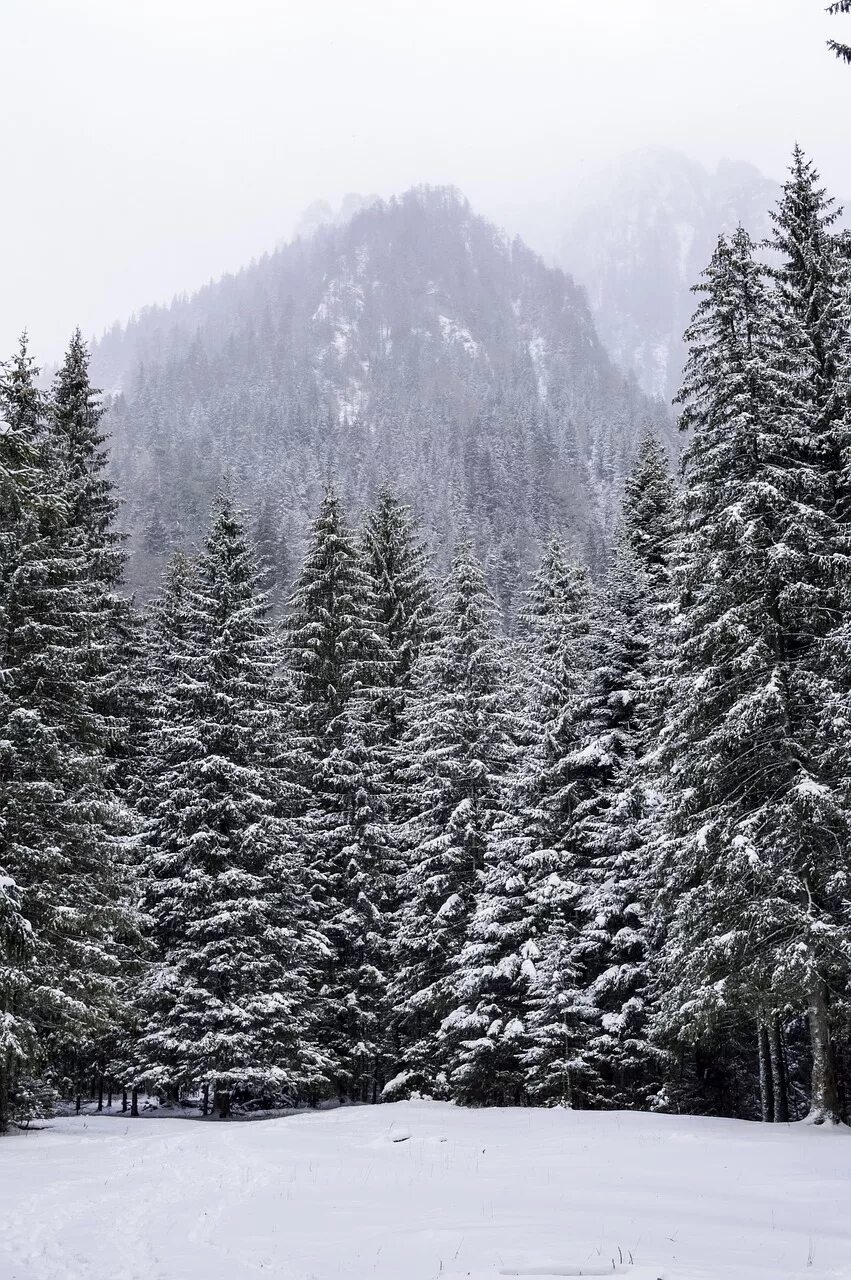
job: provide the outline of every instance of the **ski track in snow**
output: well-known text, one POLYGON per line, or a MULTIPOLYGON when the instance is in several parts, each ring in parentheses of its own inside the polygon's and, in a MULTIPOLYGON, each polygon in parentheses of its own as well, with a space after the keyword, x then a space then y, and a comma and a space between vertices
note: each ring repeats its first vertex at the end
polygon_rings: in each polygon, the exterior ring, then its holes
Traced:
POLYGON ((252 1124, 87 1116, 57 1120, 49 1131, 15 1136, 0 1142, 4 1229, 0 1236, 0 1279, 7 1280, 412 1280, 495 1280, 501 1276, 624 1276, 639 1280, 851 1280, 851 1133, 681 1117, 537 1110, 465 1111, 444 1104, 406 1103, 373 1108, 352 1108, 252 1124))

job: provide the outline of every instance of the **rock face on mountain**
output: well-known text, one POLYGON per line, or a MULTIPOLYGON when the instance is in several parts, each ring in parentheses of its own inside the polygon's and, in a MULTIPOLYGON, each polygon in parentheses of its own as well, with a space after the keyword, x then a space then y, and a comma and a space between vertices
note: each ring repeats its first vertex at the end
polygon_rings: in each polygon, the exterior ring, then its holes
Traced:
POLYGON ((769 210, 775 204, 780 188, 748 164, 723 162, 714 174, 675 151, 642 151, 626 158, 582 194, 578 211, 570 216, 556 257, 585 286, 602 341, 622 368, 633 371, 644 391, 669 401, 677 391, 683 363, 682 335, 696 305, 691 289, 707 265, 720 232, 732 232, 741 221, 756 241, 768 235, 770 227, 769 210))
POLYGON ((282 589, 323 485, 334 477, 354 510, 362 508, 385 477, 402 490, 420 514, 441 558, 463 526, 470 529, 508 610, 544 539, 555 531, 574 538, 578 551, 599 567, 615 516, 620 482, 637 438, 647 428, 668 435, 671 417, 614 366, 598 337, 583 291, 562 271, 549 268, 518 239, 510 243, 451 189, 417 189, 387 203, 371 204, 344 225, 324 226, 243 270, 165 308, 154 308, 107 334, 95 349, 93 373, 113 398, 108 421, 132 554, 130 583, 144 595, 152 588, 168 550, 194 544, 212 494, 225 472, 255 516, 273 587, 282 589))

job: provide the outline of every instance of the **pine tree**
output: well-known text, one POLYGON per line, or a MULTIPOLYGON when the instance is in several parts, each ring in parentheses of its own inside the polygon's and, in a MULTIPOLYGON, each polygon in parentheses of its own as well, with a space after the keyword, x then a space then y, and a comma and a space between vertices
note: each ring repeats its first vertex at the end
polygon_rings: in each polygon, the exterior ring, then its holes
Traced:
POLYGON ((442 1031, 443 1020, 454 1010, 453 981, 485 866, 488 839, 501 809, 502 783, 514 753, 510 674, 500 650, 496 609, 468 541, 461 543, 455 555, 452 573, 445 586, 437 621, 440 639, 421 664, 406 715, 406 745, 410 761, 408 779, 414 811, 406 826, 409 864, 403 881, 405 905, 400 915, 396 972, 390 999, 401 1014, 401 1070, 389 1087, 393 1094, 415 1090, 446 1094, 453 1043, 461 1029, 457 1018, 442 1031))
POLYGON ((849 951, 847 874, 834 855, 847 837, 842 798, 823 766, 818 722, 832 698, 818 643, 825 619, 835 615, 834 553, 841 545, 818 470, 812 465, 813 446, 826 419, 814 410, 813 346, 790 305, 778 317, 748 236, 740 229, 729 243, 722 237, 700 289, 704 296, 690 330, 681 426, 692 433, 686 458, 675 649, 663 746, 672 781, 671 809, 661 864, 667 930, 660 981, 660 1029, 681 1041, 705 1039, 743 1009, 757 1021, 769 1010, 809 1008, 814 1055, 813 1114, 819 1121, 837 1112, 829 1055, 825 984, 846 967, 849 951))
POLYGON ((151 919, 156 957, 138 993, 141 1031, 133 1053, 132 1078, 166 1094, 182 1087, 211 1086, 219 1113, 226 1116, 234 1100, 293 1098, 316 1082, 323 1066, 315 1048, 307 1002, 313 954, 298 847, 283 813, 287 800, 280 764, 282 717, 277 694, 277 654, 265 618, 265 599, 257 590, 258 571, 241 516, 226 493, 214 503, 211 528, 192 580, 181 558, 170 569, 154 626, 159 698, 156 713, 156 750, 149 817, 144 835, 145 908, 151 919))
POLYGON ((414 667, 421 653, 435 637, 433 591, 427 574, 428 554, 408 509, 387 486, 383 486, 364 520, 363 539, 366 569, 371 579, 376 610, 389 660, 386 677, 386 706, 385 711, 389 741, 398 740, 414 667))
POLYGON ((462 1039, 453 1056, 452 1086, 458 1099, 477 1103, 519 1101, 526 1093, 525 1055, 529 1046, 529 1022, 543 938, 561 916, 573 892, 560 877, 565 863, 552 844, 558 820, 551 775, 546 772, 559 748, 549 734, 566 730, 575 696, 584 675, 583 642, 587 628, 588 590, 583 571, 569 562, 561 545, 555 540, 548 547, 520 618, 521 630, 519 644, 526 698, 520 697, 521 715, 511 734, 523 746, 504 784, 500 816, 488 841, 482 885, 453 980, 453 995, 457 1005, 449 1024, 462 1039))
POLYGON ((582 888, 575 813, 585 793, 574 761, 584 733, 584 713, 593 659, 592 624, 597 605, 584 571, 569 560, 560 544, 553 542, 547 549, 522 616, 529 688, 527 719, 529 740, 509 796, 509 817, 500 836, 507 843, 506 857, 522 869, 526 884, 525 910, 529 940, 522 951, 525 961, 534 968, 528 993, 527 1040, 523 1056, 526 1089, 531 1100, 547 1104, 578 1105, 584 1100, 587 1084, 583 1054, 593 1010, 582 984, 577 949, 581 920, 579 910, 582 888))
MULTIPOLYGON (((2 380, 2 413, 9 427, 3 437, 4 505, 10 518, 3 544, 2 624, 2 779, 0 783, 1 865, 17 919, 25 921, 29 945, 23 968, 21 947, 16 944, 18 978, 7 975, 6 1013, 32 1027, 37 1020, 38 1036, 17 1035, 18 1044, 28 1041, 31 1071, 49 1070, 61 1054, 75 1055, 81 1045, 114 1020, 121 966, 129 930, 122 900, 123 885, 111 837, 113 827, 103 761, 109 734, 93 705, 91 647, 97 631, 98 600, 87 575, 86 543, 77 521, 77 479, 68 470, 66 452, 54 433, 24 341, 2 380)), ((4 1091, 14 1093, 14 1078, 4 1091)), ((20 940, 20 926, 10 932, 20 940)))
POLYGON ((649 1045, 647 988, 649 981, 648 897, 652 883, 647 828, 654 802, 644 771, 644 755, 650 744, 651 713, 649 703, 654 673, 651 586, 639 558, 623 536, 610 567, 597 623, 593 676, 580 720, 585 733, 572 765, 581 767, 585 794, 574 813, 576 845, 583 874, 578 909, 580 923, 574 963, 589 1000, 589 1028, 583 1054, 586 1075, 594 1104, 622 1107, 642 1106, 653 1083, 652 1051, 649 1045))
POLYGON ((796 144, 788 177, 777 207, 771 214, 775 229, 767 245, 780 261, 771 274, 776 282, 775 303, 782 332, 785 371, 796 379, 797 397, 809 407, 807 436, 800 445, 807 450, 807 461, 823 470, 836 519, 847 519, 851 510, 846 459, 850 436, 847 418, 849 360, 851 356, 851 276, 840 238, 833 229, 842 212, 821 186, 818 172, 796 144))
POLYGON ((90 354, 78 328, 73 334, 63 362, 56 376, 50 399, 51 429, 65 456, 68 481, 72 504, 69 522, 81 532, 88 576, 107 590, 114 590, 121 584, 125 559, 122 536, 114 528, 118 507, 114 483, 107 475, 108 459, 101 424, 105 412, 98 389, 92 387, 89 376, 90 354))
POLYGON ((604 733, 614 750, 604 752, 609 761, 577 822, 589 869, 579 908, 581 919, 581 974, 590 1005, 588 1038, 585 1053, 590 1076, 596 1081, 598 1104, 621 1106, 644 1105, 659 1074, 658 1056, 649 1043, 649 984, 655 931, 650 910, 654 892, 653 844, 662 809, 661 780, 653 779, 652 756, 663 710, 662 674, 667 653, 671 563, 675 534, 675 490, 666 455, 652 435, 644 436, 625 484, 618 541, 606 581, 587 719, 593 732, 604 733))
POLYGON ((93 607, 93 628, 90 637, 88 682, 94 710, 101 716, 108 758, 112 766, 111 786, 118 792, 130 785, 138 743, 142 741, 145 698, 140 645, 141 619, 120 590, 127 557, 122 534, 115 529, 119 508, 115 482, 109 477, 106 438, 101 426, 105 411, 100 392, 91 385, 89 374, 90 354, 78 328, 73 335, 62 365, 54 380, 49 403, 50 432, 58 452, 62 455, 68 478, 70 508, 68 519, 78 536, 93 607))
POLYGON ((310 545, 294 587, 286 623, 286 652, 295 687, 297 721, 309 756, 304 761, 305 781, 309 782, 313 766, 342 740, 341 715, 351 695, 375 688, 388 658, 374 610, 373 591, 356 541, 346 522, 338 493, 332 486, 327 489, 313 527, 310 545))
POLYGON ((629 545, 641 566, 653 598, 652 606, 655 612, 667 604, 670 593, 670 565, 676 530, 676 492, 666 453, 652 434, 646 434, 639 443, 634 461, 625 483, 620 522, 621 537, 629 545))
POLYGON ((293 773, 310 798, 300 822, 310 868, 314 918, 326 941, 326 956, 318 1002, 321 1009, 322 1043, 337 1093, 367 1100, 376 1096, 384 1075, 387 920, 391 873, 387 863, 380 695, 388 680, 389 661, 371 580, 335 489, 329 487, 314 525, 312 541, 297 579, 286 626, 286 647, 293 681, 295 748, 291 755, 293 773))

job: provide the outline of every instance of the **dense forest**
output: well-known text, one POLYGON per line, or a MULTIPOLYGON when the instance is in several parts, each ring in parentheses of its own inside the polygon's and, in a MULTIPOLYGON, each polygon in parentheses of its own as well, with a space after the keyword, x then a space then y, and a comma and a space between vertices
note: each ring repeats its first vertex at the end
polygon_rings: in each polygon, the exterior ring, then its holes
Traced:
POLYGON ((126 556, 106 450, 103 401, 91 381, 88 349, 78 333, 49 390, 43 390, 25 341, 2 369, 0 455, 0 1129, 49 1113, 58 1101, 122 1093, 134 1113, 147 1095, 217 1112, 429 1095, 468 1104, 635 1108, 821 1122, 849 1118, 851 1083, 851 769, 849 394, 851 278, 834 212, 813 166, 798 149, 775 212, 769 253, 742 229, 720 239, 699 285, 679 409, 686 450, 674 477, 664 442, 648 434, 635 450, 605 571, 591 573, 553 526, 510 631, 503 626, 486 521, 453 528, 449 572, 441 577, 397 473, 377 491, 357 525, 343 490, 327 485, 283 610, 269 610, 276 569, 227 482, 213 498, 203 546, 171 556, 158 594, 140 615, 121 587, 126 556))

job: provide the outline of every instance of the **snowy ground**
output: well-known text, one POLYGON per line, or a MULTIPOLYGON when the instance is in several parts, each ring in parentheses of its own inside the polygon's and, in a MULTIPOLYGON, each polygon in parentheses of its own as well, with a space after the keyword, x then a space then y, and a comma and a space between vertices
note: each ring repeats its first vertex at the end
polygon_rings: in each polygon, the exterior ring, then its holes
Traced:
POLYGON ((458 1277, 621 1275, 637 1280, 819 1280, 851 1277, 851 1133, 621 1113, 572 1113, 535 1110, 465 1111, 441 1104, 414 1103, 333 1111, 253 1124, 85 1116, 58 1120, 50 1131, 0 1139, 0 1277, 4 1280, 441 1280, 458 1277))

